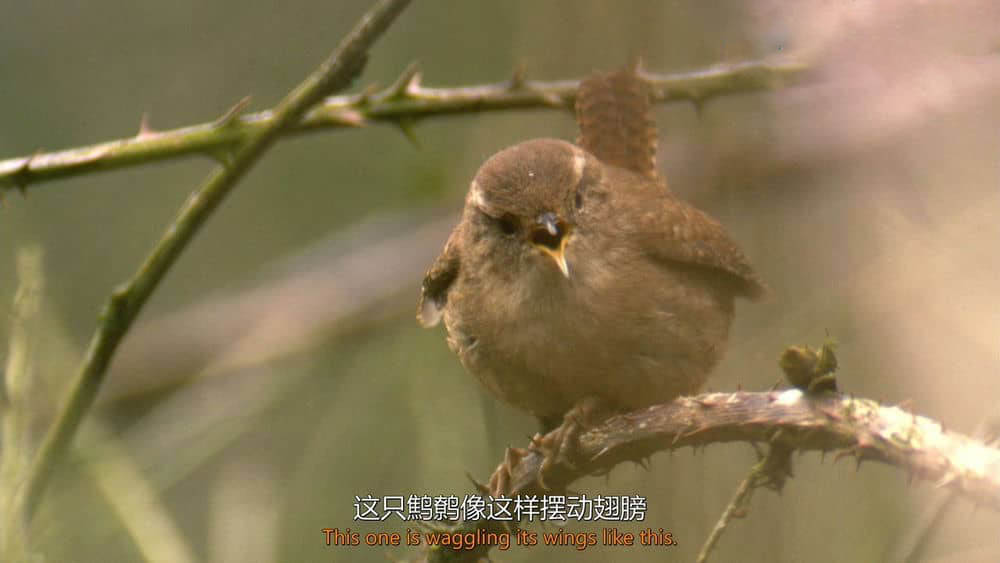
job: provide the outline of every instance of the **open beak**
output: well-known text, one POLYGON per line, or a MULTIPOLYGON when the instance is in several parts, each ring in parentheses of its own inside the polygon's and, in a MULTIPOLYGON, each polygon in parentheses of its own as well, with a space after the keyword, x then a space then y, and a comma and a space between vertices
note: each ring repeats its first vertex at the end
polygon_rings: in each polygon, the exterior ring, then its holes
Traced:
POLYGON ((547 212, 539 216, 536 220, 536 227, 531 236, 531 241, 534 246, 551 257, 565 277, 569 279, 569 268, 565 256, 565 250, 568 240, 569 227, 553 213, 547 212))

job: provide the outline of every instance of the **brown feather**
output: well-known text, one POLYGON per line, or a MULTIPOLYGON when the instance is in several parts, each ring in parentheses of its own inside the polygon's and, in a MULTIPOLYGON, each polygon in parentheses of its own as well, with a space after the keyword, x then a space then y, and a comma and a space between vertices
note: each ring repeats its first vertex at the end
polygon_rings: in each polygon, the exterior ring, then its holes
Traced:
POLYGON ((453 234, 446 243, 441 255, 436 259, 427 273, 422 283, 421 296, 418 304, 417 319, 422 326, 429 327, 437 325, 441 318, 442 312, 447 301, 447 293, 459 273, 460 261, 453 234))
POLYGON ((657 144, 657 134, 655 124, 651 114, 648 85, 631 68, 605 74, 598 74, 583 81, 578 90, 576 102, 576 114, 581 133, 579 145, 605 163, 630 170, 650 178, 657 178, 655 157, 657 144))
POLYGON ((750 264, 749 260, 718 221, 668 192, 663 192, 659 183, 637 178, 632 172, 610 169, 606 171, 607 190, 616 192, 614 215, 606 218, 619 231, 632 233, 635 243, 648 255, 666 263, 683 264, 714 270, 727 275, 735 282, 736 294, 757 300, 768 292, 766 286, 750 264))

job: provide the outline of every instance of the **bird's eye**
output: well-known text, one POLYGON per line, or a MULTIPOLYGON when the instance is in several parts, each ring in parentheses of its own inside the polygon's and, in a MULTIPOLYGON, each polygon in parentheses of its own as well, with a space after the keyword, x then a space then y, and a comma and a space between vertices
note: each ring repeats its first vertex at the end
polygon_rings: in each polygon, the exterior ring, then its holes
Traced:
POLYGON ((512 235, 517 232, 518 224, 517 219, 513 215, 508 213, 501 216, 497 220, 500 230, 506 235, 512 235))
POLYGON ((576 209, 578 210, 582 208, 583 204, 583 198, 582 193, 578 192, 577 191, 575 195, 574 198, 574 204, 576 209))

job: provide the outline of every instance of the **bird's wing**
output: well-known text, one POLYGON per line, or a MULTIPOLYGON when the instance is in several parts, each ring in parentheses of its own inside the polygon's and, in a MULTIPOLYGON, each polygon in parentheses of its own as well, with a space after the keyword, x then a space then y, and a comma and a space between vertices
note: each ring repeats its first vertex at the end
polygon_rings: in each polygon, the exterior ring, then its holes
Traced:
POLYGON ((583 81, 578 90, 576 100, 576 115, 580 132, 579 145, 605 163, 629 170, 654 180, 657 176, 656 162, 657 130, 651 114, 648 86, 636 73, 632 67, 606 74, 597 74, 583 81))
POLYGON ((439 323, 447 300, 447 294, 449 289, 458 275, 460 264, 457 245, 454 241, 456 237, 453 232, 446 243, 442 252, 432 265, 426 274, 422 283, 421 295, 418 305, 417 318, 420 324, 425 327, 433 327, 439 323))
POLYGON ((669 194, 664 194, 657 205, 649 205, 649 201, 644 202, 642 209, 635 209, 633 217, 637 217, 636 222, 632 227, 638 233, 640 247, 652 256, 666 261, 696 265, 717 270, 729 275, 737 284, 740 294, 752 299, 758 299, 767 292, 767 287, 757 274, 740 248, 728 235, 720 223, 706 214, 669 194))

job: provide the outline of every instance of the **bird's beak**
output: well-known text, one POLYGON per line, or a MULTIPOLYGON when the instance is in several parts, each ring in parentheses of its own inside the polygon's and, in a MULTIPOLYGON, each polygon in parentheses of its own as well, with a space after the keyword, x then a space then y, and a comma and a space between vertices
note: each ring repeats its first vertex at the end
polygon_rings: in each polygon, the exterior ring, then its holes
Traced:
POLYGON ((569 268, 565 256, 565 250, 568 240, 568 225, 563 222, 553 213, 547 212, 539 216, 536 220, 536 227, 531 236, 531 241, 534 246, 552 258, 564 276, 569 279, 569 268))

